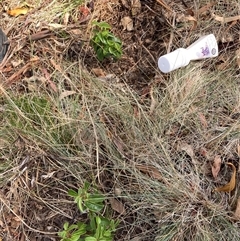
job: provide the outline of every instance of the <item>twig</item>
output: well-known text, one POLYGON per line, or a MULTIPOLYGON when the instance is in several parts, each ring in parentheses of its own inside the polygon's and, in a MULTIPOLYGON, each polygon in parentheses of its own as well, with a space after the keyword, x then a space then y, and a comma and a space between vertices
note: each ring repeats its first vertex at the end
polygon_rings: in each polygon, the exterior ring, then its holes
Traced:
POLYGON ((168 7, 164 1, 162 0, 155 0, 166 9, 172 12, 174 11, 169 7, 168 7))

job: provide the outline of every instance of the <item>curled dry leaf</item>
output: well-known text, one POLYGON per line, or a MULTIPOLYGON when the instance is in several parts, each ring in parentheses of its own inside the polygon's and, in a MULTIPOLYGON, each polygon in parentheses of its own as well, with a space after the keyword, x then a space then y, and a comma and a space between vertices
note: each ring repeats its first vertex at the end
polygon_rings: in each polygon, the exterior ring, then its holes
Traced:
POLYGON ((218 154, 214 159, 212 166, 212 174, 215 179, 216 179, 221 167, 221 158, 218 154))
POLYGON ((79 20, 81 22, 82 22, 86 21, 90 15, 90 13, 91 13, 89 8, 84 6, 80 6, 79 9, 80 14, 81 12, 81 16, 79 20))
POLYGON ((29 10, 29 8, 21 7, 17 7, 17 8, 10 10, 7 11, 7 13, 11 16, 17 17, 17 16, 21 15, 25 15, 29 10))
POLYGON ((236 209, 234 213, 234 218, 238 220, 240 220, 240 196, 237 201, 237 204, 236 209))
POLYGON ((151 177, 160 181, 163 181, 162 176, 159 171, 155 167, 147 165, 136 165, 136 168, 144 173, 149 175, 151 177))
POLYGON ((230 182, 225 185, 221 187, 216 188, 215 191, 220 192, 230 192, 235 188, 236 184, 236 168, 233 164, 228 162, 227 164, 231 166, 232 166, 233 171, 232 176, 230 182))
POLYGON ((80 6, 79 9, 80 13, 85 17, 89 15, 90 13, 90 12, 89 8, 88 8, 84 6, 80 6))
POLYGON ((123 25, 123 30, 132 31, 133 29, 133 21, 129 16, 125 16, 127 17, 123 17, 121 20, 121 24, 123 25))
POLYGON ((140 13, 141 11, 141 4, 140 0, 131 0, 131 7, 132 15, 134 16, 140 13))
POLYGON ((110 198, 109 200, 111 205, 111 208, 120 214, 125 214, 126 212, 126 211, 123 204, 121 202, 114 198, 110 198))

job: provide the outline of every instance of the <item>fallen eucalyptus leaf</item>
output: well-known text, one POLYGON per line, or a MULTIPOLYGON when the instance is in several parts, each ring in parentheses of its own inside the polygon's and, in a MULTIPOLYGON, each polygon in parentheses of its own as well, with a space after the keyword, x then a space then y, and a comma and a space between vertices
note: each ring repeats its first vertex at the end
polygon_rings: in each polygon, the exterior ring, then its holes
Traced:
POLYGON ((230 182, 225 185, 221 187, 216 188, 215 191, 220 192, 230 192, 235 188, 236 184, 236 168, 233 164, 228 162, 227 164, 231 166, 232 166, 233 171, 232 176, 230 182))
POLYGON ((21 15, 25 15, 29 10, 29 8, 21 7, 17 7, 17 8, 10 10, 7 11, 7 13, 11 16, 17 17, 17 16, 21 15))
POLYGON ((111 208, 120 214, 125 214, 126 212, 126 211, 123 204, 121 202, 114 198, 110 198, 109 200, 111 205, 111 208))

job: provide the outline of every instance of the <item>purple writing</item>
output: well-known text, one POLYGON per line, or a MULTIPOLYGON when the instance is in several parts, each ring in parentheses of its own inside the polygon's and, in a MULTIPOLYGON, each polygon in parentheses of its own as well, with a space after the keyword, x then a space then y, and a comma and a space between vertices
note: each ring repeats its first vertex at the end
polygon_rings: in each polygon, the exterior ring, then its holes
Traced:
POLYGON ((203 56, 206 56, 210 54, 210 51, 207 45, 206 45, 205 49, 204 47, 201 47, 203 56))

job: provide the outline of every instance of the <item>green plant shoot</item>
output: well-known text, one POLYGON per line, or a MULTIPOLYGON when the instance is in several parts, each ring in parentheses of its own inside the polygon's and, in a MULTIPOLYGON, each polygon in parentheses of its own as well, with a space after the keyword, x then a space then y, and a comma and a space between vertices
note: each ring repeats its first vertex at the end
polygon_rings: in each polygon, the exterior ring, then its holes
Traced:
POLYGON ((113 35, 110 31, 111 27, 108 23, 104 22, 100 22, 94 21, 92 23, 95 27, 93 31, 94 35, 91 40, 91 43, 93 47, 98 59, 101 61, 106 58, 112 57, 114 59, 119 59, 122 55, 122 43, 120 39, 113 35))
POLYGON ((105 197, 94 189, 94 192, 92 193, 89 192, 90 187, 90 183, 85 182, 83 188, 79 188, 77 192, 73 190, 69 190, 68 194, 73 198, 79 209, 81 213, 87 212, 89 220, 87 223, 81 222, 77 222, 79 223, 70 225, 67 221, 63 226, 63 230, 57 234, 61 237, 61 241, 113 241, 113 235, 119 222, 106 218, 98 213, 103 209, 105 197))

